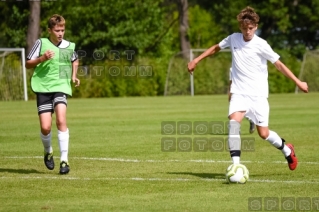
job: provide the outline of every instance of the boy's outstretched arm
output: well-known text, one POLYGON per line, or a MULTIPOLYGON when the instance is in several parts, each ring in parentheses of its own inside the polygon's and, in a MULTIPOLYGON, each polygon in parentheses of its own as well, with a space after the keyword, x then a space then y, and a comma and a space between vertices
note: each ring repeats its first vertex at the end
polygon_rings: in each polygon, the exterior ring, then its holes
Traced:
POLYGON ((220 51, 222 49, 219 46, 219 44, 216 44, 214 45, 208 49, 199 56, 193 60, 188 63, 188 71, 191 75, 194 70, 197 64, 198 63, 203 59, 220 51))
POLYGON ((283 74, 287 77, 295 82, 295 83, 299 88, 301 90, 306 93, 308 93, 308 86, 306 82, 303 82, 298 79, 290 70, 290 69, 287 68, 285 64, 284 64, 279 60, 274 63, 274 64, 277 69, 283 74))

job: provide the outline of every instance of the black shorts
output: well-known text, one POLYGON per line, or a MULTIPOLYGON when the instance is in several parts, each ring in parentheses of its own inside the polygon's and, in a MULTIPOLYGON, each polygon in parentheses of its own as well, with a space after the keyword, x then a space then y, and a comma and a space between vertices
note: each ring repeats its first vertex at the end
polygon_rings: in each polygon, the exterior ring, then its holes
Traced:
POLYGON ((49 112, 54 113, 54 107, 58 104, 63 104, 67 105, 67 95, 61 92, 56 92, 54 93, 36 93, 37 97, 37 105, 38 113, 39 115, 43 113, 49 112))

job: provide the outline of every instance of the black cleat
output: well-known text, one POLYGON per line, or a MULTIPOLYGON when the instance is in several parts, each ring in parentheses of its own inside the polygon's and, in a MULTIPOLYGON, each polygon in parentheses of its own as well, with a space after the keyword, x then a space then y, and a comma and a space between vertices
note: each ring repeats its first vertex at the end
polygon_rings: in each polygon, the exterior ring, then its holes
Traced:
POLYGON ((55 165, 54 162, 53 156, 53 152, 49 153, 46 153, 45 151, 44 156, 44 163, 46 167, 50 170, 53 170, 55 165))
POLYGON ((250 134, 254 133, 255 129, 256 129, 255 124, 254 122, 250 121, 249 120, 250 124, 249 132, 250 134))
POLYGON ((69 165, 66 161, 62 161, 60 164, 60 174, 68 174, 70 170, 69 165))

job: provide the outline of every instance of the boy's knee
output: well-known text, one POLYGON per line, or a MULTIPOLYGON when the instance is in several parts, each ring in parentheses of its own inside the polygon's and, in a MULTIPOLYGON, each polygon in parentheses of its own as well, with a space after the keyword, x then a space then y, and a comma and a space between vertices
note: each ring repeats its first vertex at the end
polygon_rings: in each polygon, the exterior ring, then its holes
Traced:
POLYGON ((44 136, 48 135, 51 131, 51 128, 49 127, 41 127, 41 132, 44 136))
POLYGON ((66 122, 62 121, 58 121, 57 120, 56 125, 58 129, 62 127, 66 126, 66 122))
POLYGON ((261 130, 263 131, 258 131, 260 137, 265 140, 268 138, 269 134, 269 130, 261 130))

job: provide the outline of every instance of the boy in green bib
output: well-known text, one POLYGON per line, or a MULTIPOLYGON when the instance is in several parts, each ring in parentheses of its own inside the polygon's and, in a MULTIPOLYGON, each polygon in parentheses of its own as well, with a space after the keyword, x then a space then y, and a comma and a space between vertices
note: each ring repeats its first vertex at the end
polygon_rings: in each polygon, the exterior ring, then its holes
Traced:
POLYGON ((69 137, 69 130, 66 122, 67 100, 67 95, 72 96, 71 79, 77 88, 80 84, 80 80, 76 77, 78 64, 78 59, 75 50, 75 44, 63 39, 65 31, 65 19, 61 16, 55 13, 48 21, 48 28, 49 38, 41 38, 36 41, 27 58, 26 67, 28 69, 34 68, 34 72, 31 79, 31 87, 37 97, 37 105, 41 131, 40 135, 44 148, 44 163, 49 170, 53 170, 54 166, 53 151, 51 141, 52 113, 56 112, 56 124, 58 131, 58 139, 60 151, 60 174, 65 174, 69 173, 70 169, 68 161, 69 137))

